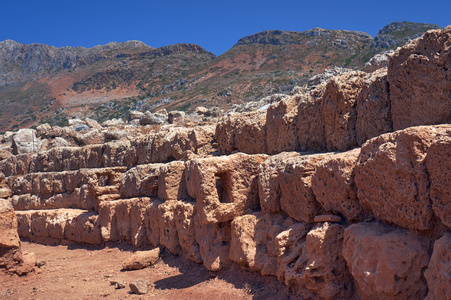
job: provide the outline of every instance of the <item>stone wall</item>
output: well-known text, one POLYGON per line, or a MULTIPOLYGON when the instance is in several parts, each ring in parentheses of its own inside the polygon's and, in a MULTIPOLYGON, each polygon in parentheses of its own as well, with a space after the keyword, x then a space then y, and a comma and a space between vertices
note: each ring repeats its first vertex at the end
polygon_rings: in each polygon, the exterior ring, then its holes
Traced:
MULTIPOLYGON (((117 142, 79 147, 54 148, 44 152, 15 155, 0 162, 0 190, 7 212, 16 212, 19 236, 38 243, 55 244, 72 242, 94 244, 127 240, 135 246, 165 247, 170 252, 202 264, 211 271, 219 271, 234 264, 261 274, 275 276, 303 298, 312 299, 448 299, 451 293, 449 249, 451 229, 451 124, 410 127, 405 123, 392 133, 395 119, 392 108, 391 77, 380 71, 370 74, 355 72, 342 74, 307 92, 284 98, 264 111, 226 115, 216 126, 200 126, 192 128, 171 127, 135 141, 117 142)), ((430 51, 436 36, 439 44, 449 44, 451 27, 424 35, 430 45, 416 51, 430 51)), ((411 66, 399 57, 411 58, 398 49, 388 71, 411 66)), ((423 123, 447 123, 446 118, 434 119, 432 112, 423 123)), ((428 74, 443 69, 443 65, 429 65, 428 74)), ((449 98, 431 96, 434 101, 451 103, 449 98)), ((449 46, 436 55, 448 55, 449 46)), ((420 40, 413 45, 423 45, 420 40)))

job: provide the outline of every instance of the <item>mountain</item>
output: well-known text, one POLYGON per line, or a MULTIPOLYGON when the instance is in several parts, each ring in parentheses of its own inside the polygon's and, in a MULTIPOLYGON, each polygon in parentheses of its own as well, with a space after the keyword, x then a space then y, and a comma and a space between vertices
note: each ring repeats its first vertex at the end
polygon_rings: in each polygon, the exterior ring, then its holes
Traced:
POLYGON ((24 45, 11 40, 0 42, 0 102, 2 106, 0 113, 0 131, 21 127, 28 127, 45 122, 64 125, 73 117, 90 117, 100 121, 108 118, 125 116, 128 110, 155 110, 161 108, 172 110, 191 110, 198 106, 217 106, 226 108, 234 104, 255 100, 274 93, 289 93, 294 86, 304 83, 313 75, 321 73, 326 69, 338 66, 359 69, 375 54, 401 45, 430 29, 440 28, 436 25, 405 22, 395 22, 383 27, 375 38, 364 32, 315 28, 304 32, 272 30, 241 38, 230 50, 218 57, 197 45, 189 44, 179 44, 155 48, 138 41, 130 41, 123 43, 110 43, 89 48, 77 47, 65 47, 59 48, 42 44, 24 45))

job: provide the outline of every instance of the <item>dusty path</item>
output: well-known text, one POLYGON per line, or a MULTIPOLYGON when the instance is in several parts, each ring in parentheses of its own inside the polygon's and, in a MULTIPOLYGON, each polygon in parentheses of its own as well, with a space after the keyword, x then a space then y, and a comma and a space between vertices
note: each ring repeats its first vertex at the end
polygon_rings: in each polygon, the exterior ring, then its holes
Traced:
POLYGON ((125 258, 129 256, 134 249, 126 244, 117 244, 105 247, 79 246, 75 245, 63 246, 47 246, 23 242, 22 247, 23 251, 33 251, 38 259, 47 262, 35 273, 22 277, 0 274, 0 299, 179 299, 211 299, 215 300, 224 299, 295 299, 289 296, 287 288, 271 277, 263 277, 241 270, 238 266, 233 266, 227 271, 213 274, 200 265, 183 258, 172 255, 166 251, 161 254, 162 259, 154 266, 140 270, 132 271, 121 271, 121 265, 125 258), (145 280, 150 284, 148 293, 144 295, 137 295, 130 292, 129 283, 138 279, 145 280), (127 286, 121 289, 117 289, 109 283, 113 280, 120 280, 127 286))

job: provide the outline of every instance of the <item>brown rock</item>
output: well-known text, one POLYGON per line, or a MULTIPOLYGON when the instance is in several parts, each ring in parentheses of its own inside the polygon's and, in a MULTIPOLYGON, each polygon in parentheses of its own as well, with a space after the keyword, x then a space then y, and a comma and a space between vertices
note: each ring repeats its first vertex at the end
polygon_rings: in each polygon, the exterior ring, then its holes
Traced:
POLYGON ((450 46, 451 36, 451 26, 441 30, 428 31, 424 36, 397 50, 389 60, 388 75, 388 81, 390 85, 390 93, 391 109, 394 130, 404 129, 411 126, 447 123, 451 123, 451 87, 449 62, 451 58, 451 50, 450 46))
POLYGON ((321 115, 321 107, 324 95, 326 84, 320 84, 314 89, 300 96, 300 99, 298 107, 298 112, 296 128, 297 130, 297 137, 299 142, 300 150, 303 151, 311 150, 318 151, 322 151, 326 150, 326 141, 324 125, 324 121, 321 115))
POLYGON ((382 69, 371 74, 371 77, 364 77, 363 87, 356 100, 357 107, 356 108, 357 115, 356 128, 356 140, 358 145, 362 145, 367 140, 381 134, 393 131, 393 122, 391 116, 391 108, 389 96, 389 86, 387 80, 387 76, 386 69, 382 69))
POLYGON ((125 260, 122 265, 123 269, 130 270, 137 270, 145 268, 154 264, 158 261, 160 253, 160 249, 159 248, 155 248, 155 249, 147 251, 137 251, 130 257, 125 260))
POLYGON ((289 158, 301 156, 298 152, 284 152, 276 155, 271 156, 260 165, 258 178, 259 196, 261 208, 263 213, 268 214, 280 212, 282 211, 280 204, 280 198, 281 194, 279 178, 285 167, 286 161, 289 158))
POLYGON ((275 246, 277 253, 277 271, 276 275, 278 279, 282 281, 287 285, 291 287, 299 287, 299 290, 304 290, 303 280, 298 275, 299 268, 302 268, 306 261, 305 255, 306 247, 305 237, 309 230, 309 227, 304 223, 295 223, 288 228, 277 235, 275 239, 275 246))
POLYGON ((146 164, 144 165, 139 165, 128 170, 124 175, 121 181, 120 187, 120 191, 121 195, 125 198, 129 198, 142 196, 151 197, 158 197, 158 180, 160 173, 163 164, 146 164))
POLYGON ((160 237, 159 239, 160 245, 166 247, 172 254, 179 255, 181 252, 181 246, 179 240, 177 229, 175 216, 177 211, 177 201, 173 200, 170 200, 158 205, 158 209, 159 233, 160 237))
POLYGON ((190 170, 188 173, 192 178, 188 180, 189 189, 197 201, 197 208, 200 221, 203 224, 228 221, 248 211, 259 207, 257 183, 258 185, 258 166, 268 157, 265 155, 249 155, 239 153, 225 157, 214 157, 191 160, 188 167, 190 170))
POLYGON ((12 205, 10 201, 4 199, 0 199, 0 233, 1 231, 0 240, 0 248, 20 248, 20 242, 17 230, 18 226, 18 222, 17 221, 15 212, 12 205))
POLYGON ((157 133, 153 139, 151 162, 165 162, 175 160, 186 159, 187 153, 190 152, 197 154, 207 153, 212 150, 210 145, 213 141, 215 131, 214 126, 199 126, 194 128, 174 127, 170 127, 157 133))
POLYGON ((408 231, 386 227, 378 223, 358 223, 350 226, 345 229, 343 249, 343 255, 356 284, 357 293, 361 299, 424 299, 427 292, 427 286, 421 271, 427 267, 429 259, 427 248, 417 236, 408 231))
POLYGON ((194 217, 196 213, 196 209, 194 204, 186 202, 178 201, 177 206, 175 212, 175 219, 178 238, 181 248, 183 251, 183 255, 186 255, 189 259, 194 261, 201 264, 202 260, 200 254, 199 245, 196 240, 195 229, 194 217))
POLYGON ((286 97, 281 100, 281 101, 271 104, 267 110, 266 119, 266 129, 267 127, 266 141, 267 149, 269 154, 275 154, 286 151, 294 151, 300 149, 299 142, 297 136, 297 128, 296 130, 298 115, 298 104, 300 100, 299 94, 294 96, 286 97))
POLYGON ((304 281, 306 288, 323 299, 351 299, 354 293, 354 286, 352 277, 346 265, 346 262, 341 253, 343 238, 344 227, 337 224, 332 224, 327 222, 317 226, 307 234, 306 241, 306 254, 307 261, 301 275, 304 281))
POLYGON ((163 200, 181 200, 189 198, 186 187, 185 177, 185 166, 184 162, 178 161, 175 161, 165 164, 161 167, 158 182, 158 197, 163 200))
POLYGON ((286 166, 280 174, 279 178, 281 194, 280 202, 282 210, 287 213, 287 215, 298 221, 307 222, 313 222, 313 217, 319 213, 319 206, 315 199, 312 189, 311 179, 317 163, 321 161, 325 156, 325 154, 317 154, 315 155, 307 155, 289 158, 285 162, 286 166))
POLYGON ((148 291, 148 285, 146 281, 140 280, 138 279, 129 284, 130 288, 132 293, 140 295, 146 294, 148 291))
POLYGON ((226 115, 218 121, 216 128, 215 138, 219 145, 220 150, 225 154, 229 154, 236 150, 250 154, 267 153, 266 140, 266 111, 252 111, 254 112, 239 113, 231 113, 226 115))
POLYGON ((105 141, 105 137, 104 133, 97 129, 93 129, 85 132, 77 132, 74 137, 77 143, 78 142, 82 146, 86 145, 99 144, 103 144, 105 141))
POLYGON ((445 225, 451 230, 451 159, 451 125, 444 125, 439 127, 444 129, 436 135, 427 153, 426 161, 427 171, 430 177, 430 198, 432 201, 432 208, 435 214, 441 221, 445 225))
POLYGON ((263 275, 271 275, 275 276, 277 271, 277 253, 275 243, 275 239, 278 234, 293 224, 293 220, 282 215, 264 215, 261 213, 253 213, 255 214, 241 216, 234 219, 231 225, 231 244, 229 256, 231 260, 243 265, 250 267, 250 269, 258 271, 263 275))
POLYGON ((363 210, 357 198, 357 189, 354 180, 354 169, 360 152, 360 148, 342 153, 332 153, 323 158, 316 166, 315 172, 312 178, 312 189, 317 200, 326 211, 341 214, 349 220, 360 220, 363 210))
POLYGON ((159 205, 163 203, 162 201, 154 197, 148 205, 146 209, 144 221, 145 222, 146 234, 147 238, 151 245, 155 247, 160 247, 160 223, 159 219, 161 214, 160 215, 159 205))
POLYGON ((451 233, 445 233, 445 235, 435 242, 433 252, 427 269, 424 274, 428 284, 429 293, 425 299, 430 300, 451 299, 451 233))
POLYGON ((84 213, 77 216, 67 221, 64 229, 65 239, 72 241, 79 243, 94 244, 101 244, 102 240, 101 238, 100 225, 98 221, 98 215, 92 212, 90 213, 84 213))
POLYGON ((432 210, 429 198, 429 181, 424 160, 428 149, 439 129, 431 126, 415 127, 379 136, 368 141, 362 148, 355 170, 355 180, 358 190, 358 197, 363 207, 373 212, 378 219, 398 225, 406 228, 423 230, 432 228, 432 210))
POLYGON ((353 71, 339 75, 333 78, 327 83, 323 98, 321 102, 321 113, 324 123, 325 135, 327 146, 327 150, 334 150, 345 151, 357 146, 356 137, 356 122, 357 118, 356 105, 356 99, 362 89, 364 83, 364 79, 367 75, 366 73, 353 71))
POLYGON ((142 197, 123 200, 107 201, 100 203, 99 208, 99 219, 102 239, 106 241, 116 241, 123 240, 130 241, 135 246, 142 246, 148 243, 145 221, 147 207, 151 201, 150 198, 142 197))
POLYGON ((200 255, 204 265, 209 271, 218 271, 228 266, 231 262, 229 256, 231 236, 231 226, 230 222, 207 224, 208 225, 201 224, 198 213, 194 217, 196 240, 199 245, 200 255))

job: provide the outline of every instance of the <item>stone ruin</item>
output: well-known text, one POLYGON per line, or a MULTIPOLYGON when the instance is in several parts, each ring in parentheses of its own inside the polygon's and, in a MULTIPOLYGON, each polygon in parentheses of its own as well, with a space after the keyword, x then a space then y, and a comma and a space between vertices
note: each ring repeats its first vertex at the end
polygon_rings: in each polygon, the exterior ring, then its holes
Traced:
POLYGON ((340 74, 312 88, 304 89, 273 103, 266 109, 238 113, 230 112, 221 117, 217 124, 188 127, 172 126, 142 135, 138 138, 74 147, 53 147, 46 151, 13 155, 0 162, 0 231, 0 268, 22 274, 31 271, 26 255, 21 252, 19 236, 36 243, 51 244, 70 243, 101 244, 106 242, 127 241, 137 247, 147 246, 163 247, 172 253, 204 265, 208 270, 219 271, 235 264, 264 275, 275 276, 300 296, 307 299, 451 299, 451 75, 451 26, 441 30, 433 30, 390 55, 388 66, 370 73, 352 71, 340 74))

